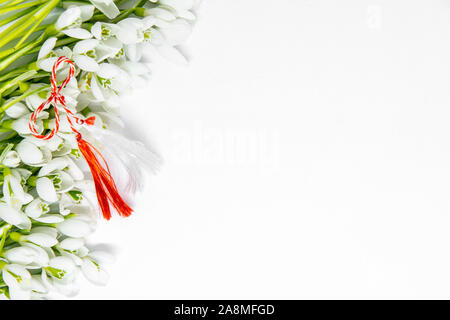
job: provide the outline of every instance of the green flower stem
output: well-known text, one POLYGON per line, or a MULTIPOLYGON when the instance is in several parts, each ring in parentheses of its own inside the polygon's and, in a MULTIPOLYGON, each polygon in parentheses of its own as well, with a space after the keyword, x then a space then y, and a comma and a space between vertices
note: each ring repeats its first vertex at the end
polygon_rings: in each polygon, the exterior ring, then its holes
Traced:
POLYGON ((31 177, 27 180, 27 184, 32 187, 35 187, 36 185, 37 177, 35 176, 29 176, 31 177))
POLYGON ((39 18, 33 26, 29 29, 27 31, 22 37, 19 41, 14 47, 16 49, 20 48, 20 47, 25 40, 38 29, 39 26, 42 22, 47 16, 48 15, 43 15, 43 16, 39 18))
MULTIPOLYGON (((24 41, 34 32, 45 31, 54 26, 53 24, 39 25, 42 22, 36 23, 33 27, 28 30, 32 32, 23 33, 19 35, 14 39, 11 40, 15 40, 21 37, 23 38, 14 46, 14 47, 0 51, 0 59, 9 55, 13 53, 17 50, 22 46, 24 41)), ((43 20, 46 18, 45 16, 41 19, 43 20)))
POLYGON ((0 107, 0 114, 7 110, 10 107, 16 103, 21 101, 27 97, 34 94, 41 92, 50 88, 50 84, 27 92, 17 97, 0 107))
POLYGON ((37 71, 33 70, 29 70, 29 71, 22 74, 7 82, 0 85, 0 95, 8 89, 15 85, 18 85, 20 82, 25 81, 31 79, 36 73, 37 75, 37 71))
POLYGON ((30 43, 29 43, 25 46, 9 56, 0 62, 0 72, 2 71, 15 61, 43 42, 45 38, 45 34, 43 34, 36 40, 30 43))
MULTIPOLYGON (((44 4, 40 6, 35 10, 24 16, 23 18, 19 19, 9 27, 0 33, 0 47, 1 47, 8 43, 26 30, 35 23, 41 21, 42 17, 46 17, 50 13, 52 9, 58 5, 61 0, 49 0, 44 4)), ((0 69, 0 71, 4 69, 0 69)))
POLYGON ((22 10, 19 12, 10 16, 6 17, 1 19, 0 24, 0 26, 6 25, 7 24, 18 19, 27 14, 33 11, 36 8, 29 8, 25 10, 22 10))
POLYGON ((11 5, 4 7, 0 8, 0 14, 2 14, 17 10, 36 6, 49 1, 47 0, 38 0, 36 1, 23 3, 15 5, 11 5))
MULTIPOLYGON (((15 131, 12 131, 10 135, 6 137, 1 139, 0 141, 3 143, 7 142, 12 139, 16 137, 19 134, 15 131)), ((0 178, 0 186, 2 182, 0 178)))
POLYGON ((32 19, 35 15, 36 16, 41 9, 42 6, 17 19, 13 24, 12 24, 7 28, 0 33, 0 47, 2 47, 6 44, 8 43, 15 38, 17 34, 19 34, 25 30, 30 24, 31 26, 30 21, 33 22, 32 19))
MULTIPOLYGON (((20 75, 31 70, 33 70, 38 71, 39 69, 37 66, 36 62, 32 62, 22 67, 11 70, 11 71, 0 76, 0 82, 4 82, 20 75)), ((42 72, 39 72, 35 75, 42 75, 42 72)), ((48 77, 49 73, 46 72, 45 73, 48 77)), ((28 54, 32 53, 33 52, 28 52, 28 54)), ((34 78, 36 77, 31 77, 34 78)))
POLYGON ((0 163, 2 163, 4 158, 5 158, 7 153, 10 151, 11 151, 14 146, 15 145, 11 143, 7 143, 5 147, 0 155, 0 163))
POLYGON ((21 3, 25 1, 26 0, 12 0, 14 1, 8 0, 1 0, 0 3, 1 4, 5 3, 10 1, 11 2, 6 5, 8 6, 15 5, 21 3))
POLYGON ((18 4, 23 2, 26 0, 12 0, 14 1, 8 0, 0 0, 0 5, 4 4, 8 2, 11 2, 4 6, 9 6, 18 4))
POLYGON ((7 225, 9 226, 6 226, 3 230, 2 236, 0 242, 0 253, 1 253, 5 244, 5 243, 7 236, 8 233, 12 226, 11 225, 7 225))

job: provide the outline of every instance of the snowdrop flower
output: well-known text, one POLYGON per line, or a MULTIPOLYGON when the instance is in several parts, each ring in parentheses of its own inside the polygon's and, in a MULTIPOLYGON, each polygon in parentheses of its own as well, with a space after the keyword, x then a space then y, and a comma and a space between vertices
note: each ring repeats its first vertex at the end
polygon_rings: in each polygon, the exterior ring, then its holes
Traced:
POLYGON ((55 228, 47 227, 33 227, 30 234, 26 235, 21 234, 16 232, 10 234, 10 238, 17 242, 30 242, 42 247, 51 247, 57 244, 58 242, 56 239, 57 235, 57 231, 55 228))
MULTIPOLYGON (((85 6, 84 15, 82 17, 82 9, 78 6, 72 6, 64 11, 58 19, 55 24, 56 33, 61 32, 70 37, 80 39, 88 39, 92 37, 91 33, 84 29, 79 27, 84 19, 86 20, 90 19, 90 15, 85 13, 87 12, 86 8, 90 8, 85 6)), ((91 12, 93 13, 93 9, 91 12)))
POLYGON ((58 223, 64 221, 64 217, 62 215, 58 214, 44 214, 40 216, 33 219, 36 220, 36 221, 48 224, 53 224, 58 223))
POLYGON ((160 7, 154 7, 148 8, 144 10, 144 15, 147 16, 152 16, 159 19, 167 21, 172 21, 176 19, 177 18, 176 14, 171 11, 170 8, 166 8, 162 7, 158 6, 160 7))
POLYGON ((147 17, 143 19, 133 18, 128 18, 121 21, 117 23, 117 29, 113 30, 117 39, 121 41, 123 44, 128 45, 133 44, 142 43, 151 39, 152 32, 157 32, 156 29, 152 28, 155 24, 156 20, 152 17, 147 17))
POLYGON ((8 223, 8 224, 13 225, 19 228, 19 229, 23 229, 27 230, 31 228, 31 222, 30 220, 24 213, 19 210, 12 207, 6 203, 2 202, 0 202, 0 218, 8 223))
MULTIPOLYGON (((72 52, 69 47, 65 47, 54 49, 57 39, 56 37, 51 37, 45 41, 40 49, 38 56, 37 62, 37 66, 44 71, 51 72, 53 65, 57 60, 60 56, 65 56, 69 58, 72 56, 72 52)), ((42 101, 47 97, 42 97, 44 98, 42 101)), ((33 108, 36 109, 37 106, 33 108)))
POLYGON ((88 235, 93 231, 91 224, 84 219, 76 216, 74 217, 66 218, 64 221, 57 224, 57 229, 63 234, 70 237, 79 238, 84 237, 88 235))
POLYGON ((106 272, 95 258, 91 256, 86 257, 82 259, 81 269, 86 278, 93 283, 98 285, 102 285, 102 286, 106 285, 109 279, 109 276, 107 272, 106 272))
POLYGON ((10 168, 14 168, 20 165, 21 160, 17 152, 13 150, 6 153, 6 154, 2 162, 3 165, 10 168))
POLYGON ((19 172, 15 171, 11 171, 10 169, 6 168, 3 170, 4 174, 3 193, 3 198, 6 203, 13 208, 20 210, 23 205, 28 203, 32 201, 33 197, 29 194, 25 192, 22 186, 21 182, 22 180, 19 172))
POLYGON ((102 12, 110 19, 112 19, 116 17, 120 12, 116 5, 114 4, 113 0, 90 0, 91 3, 102 12))
MULTIPOLYGON (((64 249, 60 246, 57 246, 58 251, 62 254, 60 255, 70 258, 77 266, 81 266, 83 263, 83 258, 87 257, 89 252, 89 249, 83 245, 82 245, 80 246, 79 246, 75 249, 70 250, 64 249)), ((78 240, 84 240, 82 239, 69 238, 67 239, 78 240)))
POLYGON ((31 275, 28 270, 24 267, 20 265, 14 264, 7 264, 3 261, 0 261, 0 268, 2 271, 2 276, 3 280, 8 287, 11 299, 16 299, 21 300, 30 298, 31 290, 31 275))
MULTIPOLYGON (((11 128, 19 134, 23 136, 31 136, 31 132, 28 125, 30 120, 31 114, 32 113, 29 113, 17 119, 16 119, 11 122, 11 128)), ((38 133, 40 134, 44 131, 43 120, 41 119, 49 117, 47 112, 41 112, 41 113, 36 121, 35 127, 38 133)))
POLYGON ((67 167, 69 162, 68 161, 66 157, 60 157, 50 160, 46 165, 42 166, 38 173, 38 177, 46 176, 55 171, 60 170, 61 170, 67 167))
MULTIPOLYGON (((25 102, 28 107, 31 111, 36 109, 46 100, 50 93, 50 89, 46 89, 38 93, 35 93, 25 98, 25 102)), ((30 90, 33 91, 37 89, 41 88, 45 86, 46 85, 38 83, 34 83, 30 85, 30 90)), ((49 63, 49 68, 48 70, 42 67, 40 68, 42 69, 49 72, 51 71, 51 66, 49 63)))
POLYGON ((36 198, 27 205, 25 207, 24 211, 27 216, 35 219, 38 218, 44 214, 48 213, 50 210, 49 203, 46 202, 39 198, 36 198))
POLYGON ((69 238, 66 238, 59 243, 58 248, 70 252, 74 252, 83 247, 85 242, 83 238, 73 238, 67 237, 69 238))
POLYGON ((73 54, 72 58, 78 67, 82 70, 90 72, 96 72, 99 68, 96 58, 95 48, 98 46, 99 42, 97 39, 87 39, 89 40, 84 40, 77 42, 73 49, 73 54))
POLYGON ((5 251, 4 255, 7 260, 11 262, 23 265, 27 265, 29 268, 46 266, 48 264, 49 258, 47 253, 44 249, 39 246, 35 245, 31 243, 21 243, 21 246, 15 247, 11 249, 5 251))
POLYGON ((117 95, 117 93, 125 90, 129 87, 130 80, 126 73, 117 66, 113 64, 107 63, 103 63, 99 65, 99 69, 96 74, 93 74, 91 78, 91 92, 94 98, 98 101, 104 101, 108 99, 111 95, 117 95))
POLYGON ((49 265, 45 268, 46 274, 48 274, 52 280, 52 285, 59 291, 64 295, 71 296, 77 293, 78 289, 74 283, 74 281, 76 278, 78 271, 77 267, 73 261, 73 260, 68 257, 62 256, 58 256, 53 258, 49 261, 49 265))
POLYGON ((36 180, 36 190, 40 198, 41 198, 47 202, 52 203, 57 201, 58 199, 55 186, 52 180, 48 177, 41 177, 36 180))
POLYGON ((71 190, 66 193, 61 194, 61 197, 59 201, 59 211, 61 215, 66 216, 71 213, 71 211, 75 204, 80 204, 84 198, 82 192, 77 190, 72 189, 74 190, 71 190))
POLYGON ((44 147, 39 148, 34 144, 25 139, 16 146, 16 151, 23 162, 28 165, 33 166, 41 166, 47 162, 51 159, 51 152, 44 147))
POLYGON ((91 32, 94 37, 99 40, 106 40, 112 38, 114 35, 119 29, 117 25, 110 23, 101 22, 97 21, 91 28, 91 32))
POLYGON ((32 275, 31 278, 31 299, 39 299, 43 297, 44 297, 44 295, 48 293, 48 289, 42 280, 41 276, 39 275, 32 275))
POLYGON ((27 106, 23 103, 22 102, 18 102, 14 104, 5 111, 6 115, 7 115, 11 118, 12 118, 16 119, 21 117, 30 112, 30 111, 27 106))
POLYGON ((27 140, 35 145, 39 148, 45 147, 46 148, 52 152, 60 150, 63 146, 64 145, 64 141, 58 134, 47 140, 45 140, 39 139, 33 136, 27 136, 27 140))
POLYGON ((53 50, 56 44, 57 38, 55 37, 50 37, 43 43, 38 54, 37 62, 37 66, 41 69, 50 72, 53 64, 54 64, 57 59, 56 54, 53 50))

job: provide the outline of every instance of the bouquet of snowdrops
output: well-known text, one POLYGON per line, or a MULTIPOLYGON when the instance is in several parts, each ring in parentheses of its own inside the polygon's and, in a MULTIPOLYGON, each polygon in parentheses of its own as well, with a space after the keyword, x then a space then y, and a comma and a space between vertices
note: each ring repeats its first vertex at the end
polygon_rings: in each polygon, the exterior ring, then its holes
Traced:
POLYGON ((146 81, 149 71, 146 63, 151 55, 158 54, 176 62, 184 63, 185 59, 176 47, 188 36, 195 18, 191 10, 197 3, 193 0, 0 0, 0 261, 0 297, 12 299, 47 298, 56 293, 70 296, 77 293, 77 278, 80 273, 95 284, 105 284, 108 276, 102 265, 110 260, 107 253, 89 250, 85 243, 86 237, 93 232, 100 212, 108 220, 112 211, 124 216, 131 214, 130 200, 133 194, 141 185, 141 167, 153 168, 159 156, 138 142, 129 140, 114 130, 122 125, 119 117, 120 97, 146 81))

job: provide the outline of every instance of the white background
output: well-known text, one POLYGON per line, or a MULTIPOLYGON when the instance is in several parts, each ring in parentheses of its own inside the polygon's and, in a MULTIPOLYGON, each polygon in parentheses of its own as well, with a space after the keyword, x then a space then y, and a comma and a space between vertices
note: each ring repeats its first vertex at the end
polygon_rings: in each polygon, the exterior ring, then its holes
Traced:
POLYGON ((124 117, 134 137, 155 145, 166 160, 162 171, 152 179, 134 216, 101 223, 91 242, 109 244, 114 247, 117 262, 107 267, 112 278, 105 288, 85 283, 77 298, 90 299, 219 299, 412 298, 450 298, 450 0, 339 0, 234 0, 205 0, 197 13, 199 18, 193 34, 184 49, 191 61, 186 69, 157 59, 154 64, 153 78, 147 89, 138 91, 123 106, 124 117))

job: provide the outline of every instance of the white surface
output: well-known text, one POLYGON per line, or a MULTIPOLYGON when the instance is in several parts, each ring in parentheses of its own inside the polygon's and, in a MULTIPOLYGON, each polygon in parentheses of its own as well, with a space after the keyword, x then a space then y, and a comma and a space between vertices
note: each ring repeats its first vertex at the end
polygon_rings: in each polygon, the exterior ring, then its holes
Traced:
POLYGON ((450 1, 310 0, 245 0, 239 1, 205 0, 198 13, 199 20, 186 48, 193 61, 185 69, 158 60, 148 90, 137 92, 124 107, 124 115, 135 136, 154 141, 166 160, 162 172, 152 180, 145 196, 133 217, 101 224, 91 242, 113 244, 117 249, 116 263, 108 267, 112 279, 106 288, 85 284, 77 298, 191 299, 240 298, 450 298, 450 59, 450 1))

